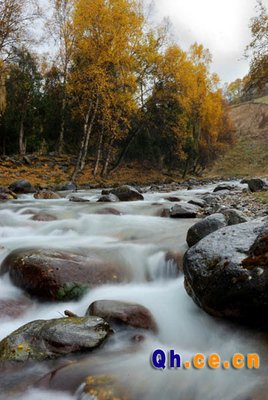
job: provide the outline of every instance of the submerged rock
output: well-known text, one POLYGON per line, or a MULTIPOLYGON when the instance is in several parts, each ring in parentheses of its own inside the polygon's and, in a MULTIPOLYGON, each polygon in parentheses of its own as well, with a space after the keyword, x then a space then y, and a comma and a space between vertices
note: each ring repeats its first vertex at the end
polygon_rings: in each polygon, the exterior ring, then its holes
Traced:
POLYGON ((71 196, 69 199, 70 202, 83 203, 89 203, 90 201, 90 200, 83 198, 75 196, 71 196))
POLYGON ((56 301, 63 301, 79 299, 89 288, 108 283, 116 283, 130 280, 128 271, 112 263, 106 262, 96 255, 92 255, 88 257, 66 251, 57 250, 33 249, 20 249, 12 252, 6 257, 1 266, 1 275, 8 273, 13 283, 17 286, 23 289, 31 295, 45 300, 56 301))
POLYGON ((13 192, 17 194, 22 194, 33 193, 35 190, 31 183, 27 180, 22 179, 24 180, 19 180, 13 183, 9 186, 9 189, 13 192))
POLYGON ((11 298, 5 299, 1 299, 0 302, 0 316, 1 318, 5 317, 9 317, 16 318, 23 314, 27 309, 31 307, 32 303, 29 298, 23 297, 22 296, 17 299, 9 299, 11 298))
POLYGON ((48 190, 43 190, 39 191, 34 194, 34 198, 37 199, 60 199, 61 197, 60 195, 52 191, 48 190))
POLYGON ((249 321, 258 321, 262 323, 267 323, 268 301, 268 260, 267 256, 268 250, 268 229, 264 222, 256 221, 225 227, 207 236, 185 254, 184 261, 185 287, 188 293, 199 306, 212 315, 245 319, 249 321))
POLYGON ((44 222, 54 221, 58 219, 57 217, 47 213, 39 213, 35 214, 35 215, 31 217, 31 220, 35 221, 44 222))
POLYGON ((118 301, 108 300, 98 300, 91 304, 87 310, 86 315, 91 315, 98 316, 102 318, 111 323, 123 323, 133 327, 145 329, 157 332, 157 326, 155 321, 152 315, 148 309, 141 305, 132 303, 118 301))
POLYGON ((119 216, 123 214, 122 212, 114 208, 106 207, 96 211, 96 214, 103 215, 107 215, 112 214, 110 215, 115 215, 119 216))
POLYGON ((70 353, 87 351, 97 347, 101 344, 108 335, 110 329, 108 323, 101 318, 93 317, 85 317, 81 318, 63 318, 51 320, 39 320, 28 323, 12 333, 0 342, 0 360, 16 361, 41 360, 56 358, 70 353))
POLYGON ((106 195, 102 195, 99 199, 98 202, 118 202, 120 201, 118 197, 115 195, 111 193, 110 193, 106 195))
POLYGON ((123 388, 115 377, 108 375, 97 375, 93 376, 90 376, 86 378, 84 386, 77 400, 129 400, 130 398, 128 397, 126 388, 123 388))

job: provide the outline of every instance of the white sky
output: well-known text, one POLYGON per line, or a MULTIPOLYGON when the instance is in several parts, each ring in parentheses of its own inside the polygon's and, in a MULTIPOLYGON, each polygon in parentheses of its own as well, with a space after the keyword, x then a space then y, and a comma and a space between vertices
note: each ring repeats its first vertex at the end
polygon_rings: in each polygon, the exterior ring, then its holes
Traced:
MULTIPOLYGON (((244 59, 243 55, 245 47, 250 41, 250 33, 249 26, 250 18, 255 15, 255 10, 256 0, 154 0, 155 16, 157 20, 161 20, 164 16, 169 17, 173 27, 173 33, 177 43, 184 49, 196 41, 202 44, 211 51, 213 58, 212 71, 218 73, 223 83, 232 81, 239 77, 243 77, 248 71, 248 61, 244 59)), ((263 0, 263 2, 268 8, 268 0, 263 0)))

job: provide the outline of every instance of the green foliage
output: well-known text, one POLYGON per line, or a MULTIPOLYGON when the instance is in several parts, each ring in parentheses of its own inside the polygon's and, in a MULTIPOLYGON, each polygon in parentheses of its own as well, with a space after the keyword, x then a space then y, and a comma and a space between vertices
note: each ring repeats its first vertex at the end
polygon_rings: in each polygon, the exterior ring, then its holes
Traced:
POLYGON ((76 300, 80 298, 88 291, 89 287, 87 284, 84 284, 71 282, 65 284, 58 290, 57 295, 57 300, 62 301, 76 300))

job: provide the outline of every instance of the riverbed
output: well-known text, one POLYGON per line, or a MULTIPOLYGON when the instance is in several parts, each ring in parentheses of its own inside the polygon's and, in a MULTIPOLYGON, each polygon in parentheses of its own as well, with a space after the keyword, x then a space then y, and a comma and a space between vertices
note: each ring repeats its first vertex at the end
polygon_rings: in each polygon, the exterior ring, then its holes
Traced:
MULTIPOLYGON (((173 206, 166 198, 175 195, 183 201, 200 197, 203 193, 212 192, 214 187, 210 185, 189 191, 182 189, 171 193, 147 191, 144 195, 144 201, 124 202, 107 204, 95 202, 100 196, 101 190, 81 191, 75 194, 91 201, 87 203, 74 203, 69 201, 70 193, 64 193, 64 198, 57 200, 35 200, 32 195, 21 195, 18 200, 0 204, 0 262, 13 250, 21 248, 52 248, 78 252, 85 255, 96 254, 104 259, 130 271, 132 282, 102 286, 91 290, 79 301, 64 303, 41 303, 34 299, 21 315, 0 318, 0 340, 19 327, 33 320, 60 318, 67 309, 82 317, 91 303, 97 300, 119 300, 141 304, 151 312, 158 326, 158 333, 136 332, 143 339, 133 343, 133 331, 115 333, 107 344, 92 353, 72 357, 70 367, 66 361, 66 371, 52 379, 49 385, 44 385, 42 378, 59 366, 64 365, 64 360, 23 366, 9 370, 5 368, 0 373, 0 399, 47 400, 52 395, 54 399, 75 400, 79 398, 84 378, 92 374, 114 374, 132 398, 150 400, 251 400, 251 393, 258 391, 266 372, 265 359, 265 344, 255 332, 210 316, 195 305, 184 289, 181 258, 187 249, 186 240, 187 230, 198 220, 194 219, 174 219, 161 217, 162 210, 173 206), (153 351, 159 348, 165 351, 173 349, 188 361, 196 353, 210 354, 217 353, 226 361, 235 353, 260 353, 261 367, 259 371, 242 369, 212 370, 207 367, 201 370, 168 369, 158 370, 152 367, 150 360, 153 351), (31 220, 33 214, 43 212, 55 216, 58 220, 45 222, 31 220), (108 208, 116 209, 120 215, 98 213, 108 208), (175 253, 177 262, 167 258, 167 253, 175 253), (65 379, 73 374, 75 378, 65 379)), ((5 276, 0 278, 0 300, 19 299, 25 295, 5 276)))

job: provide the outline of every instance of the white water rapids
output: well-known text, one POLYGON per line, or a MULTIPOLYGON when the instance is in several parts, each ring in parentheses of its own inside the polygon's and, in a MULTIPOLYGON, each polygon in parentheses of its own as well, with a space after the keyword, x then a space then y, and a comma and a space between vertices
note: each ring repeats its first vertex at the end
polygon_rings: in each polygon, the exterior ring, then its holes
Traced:
MULTIPOLYGON (((100 196, 100 191, 93 190, 76 194, 89 199, 92 203, 72 203, 66 199, 43 201, 33 199, 32 195, 21 196, 19 200, 0 204, 0 262, 13 249, 32 247, 64 249, 87 254, 93 252, 132 271, 133 281, 128 284, 106 285, 92 290, 79 301, 66 303, 40 303, 36 301, 21 315, 15 319, 7 317, 0 319, 0 340, 25 323, 38 319, 60 318, 66 309, 82 316, 92 302, 99 299, 118 300, 139 303, 150 310, 159 328, 158 334, 145 334, 145 340, 134 348, 123 334, 116 337, 106 354, 104 349, 94 353, 97 358, 96 367, 100 373, 116 374, 134 397, 136 392, 141 400, 247 400, 249 395, 260 382, 264 373, 265 361, 261 359, 261 370, 256 372, 251 370, 211 370, 207 368, 200 370, 168 370, 160 371, 151 367, 150 360, 152 351, 158 348, 165 350, 174 349, 185 359, 189 359, 196 353, 219 353, 222 359, 227 360, 235 353, 263 353, 263 346, 257 336, 243 328, 239 329, 235 326, 227 325, 224 321, 213 319, 195 305, 184 289, 182 275, 176 278, 175 265, 165 260, 166 251, 183 252, 187 249, 185 240, 187 231, 197 220, 160 218, 160 213, 163 207, 171 207, 172 203, 165 200, 167 196, 174 195, 186 200, 212 189, 208 187, 197 190, 168 193, 145 193, 145 202, 113 203, 106 204, 93 202, 100 196), (59 220, 48 222, 32 221, 28 211, 45 212, 56 216, 59 220), (118 209, 123 215, 98 215, 97 211, 106 207, 118 209)), ((78 398, 76 394, 30 387, 26 392, 9 394, 0 391, 0 399, 46 400, 53 396, 54 400, 73 400, 78 398)), ((20 299, 22 291, 14 287, 6 275, 0 278, 0 299, 20 299)), ((25 372, 23 369, 14 377, 1 371, 0 388, 10 379, 18 384, 19 379, 23 381, 25 372)), ((90 374, 92 363, 90 355, 84 355, 84 370, 82 375, 90 374)), ((44 367, 43 375, 54 369, 51 363, 49 368, 44 367)), ((43 370, 42 364, 35 368, 43 370)), ((41 372, 37 378, 43 377, 41 372)))

